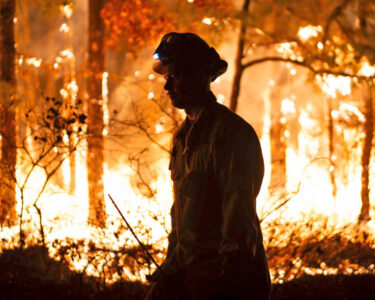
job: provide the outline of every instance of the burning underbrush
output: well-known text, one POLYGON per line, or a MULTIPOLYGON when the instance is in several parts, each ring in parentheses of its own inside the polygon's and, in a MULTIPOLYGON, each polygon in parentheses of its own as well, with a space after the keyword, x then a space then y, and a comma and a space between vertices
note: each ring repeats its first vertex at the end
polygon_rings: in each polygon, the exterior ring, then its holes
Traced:
MULTIPOLYGON (((37 166, 23 189, 23 200, 18 202, 18 212, 24 203, 22 224, 14 227, 3 227, 0 232, 1 245, 0 266, 3 271, 0 278, 0 285, 9 291, 9 298, 26 298, 22 293, 36 293, 36 299, 50 298, 57 290, 64 298, 81 298, 142 299, 147 288, 146 276, 155 270, 156 266, 150 262, 107 197, 105 205, 107 215, 105 228, 88 225, 88 200, 84 153, 78 152, 76 170, 79 181, 75 193, 71 194, 64 189, 64 180, 58 185, 51 179, 52 184, 40 194, 40 186, 46 179, 37 166), (38 201, 38 209, 32 204, 38 201)), ((338 215, 331 207, 341 207, 345 198, 323 197, 325 190, 321 181, 313 185, 306 173, 297 188, 273 199, 265 193, 260 195, 259 207, 265 244, 274 290, 274 299, 298 299, 285 295, 300 295, 301 290, 313 287, 312 296, 305 299, 323 299, 313 294, 320 292, 314 286, 326 285, 326 290, 336 290, 347 280, 364 280, 372 282, 375 274, 375 233, 372 221, 358 225, 349 213, 338 215), (311 191, 320 186, 321 198, 311 191), (315 207, 326 208, 326 214, 318 213, 315 207), (336 206, 329 202, 337 202, 336 206), (330 286, 323 282, 331 282, 330 286), (320 203, 315 206, 310 203, 320 203)), ((172 202, 171 184, 167 170, 166 161, 159 161, 157 176, 142 186, 151 192, 146 195, 135 188, 134 175, 143 178, 131 166, 122 164, 120 168, 112 168, 106 164, 104 169, 105 193, 110 193, 140 239, 159 265, 166 255, 167 238, 170 227, 169 212, 172 202)), ((62 178, 69 178, 69 166, 67 161, 61 161, 62 178)))
MULTIPOLYGON (((44 225, 44 242, 37 230, 33 231, 36 226, 26 226, 25 235, 29 236, 22 250, 19 246, 19 237, 15 235, 2 236, 2 253, 0 257, 0 263, 2 270, 1 285, 17 291, 20 285, 25 292, 42 289, 44 293, 49 293, 45 286, 54 286, 54 290, 61 290, 62 295, 74 298, 80 295, 86 298, 104 297, 108 294, 115 293, 118 297, 125 295, 131 299, 141 299, 145 291, 145 276, 154 270, 155 266, 148 261, 146 256, 130 235, 128 230, 117 217, 108 217, 106 229, 90 227, 73 227, 66 231, 66 236, 58 236, 53 232, 58 231, 56 222, 44 225), (65 285, 68 285, 71 294, 67 294, 65 285)), ((374 282, 371 276, 375 275, 375 241, 371 225, 347 224, 341 227, 329 221, 328 217, 321 216, 307 217, 303 220, 288 222, 279 219, 262 223, 268 260, 274 287, 274 299, 290 299, 281 290, 285 289, 292 294, 304 286, 308 288, 315 281, 318 286, 325 282, 332 282, 328 288, 334 289, 345 280, 362 278, 367 281, 374 282)), ((139 222, 134 229, 158 263, 162 262, 166 248, 166 234, 158 241, 151 239, 152 228, 148 228, 139 222)), ((308 299, 319 299, 312 296, 308 299)))
POLYGON ((315 275, 344 275, 375 274, 375 244, 373 230, 369 225, 347 224, 339 226, 330 222, 328 217, 324 216, 316 216, 314 217, 307 217, 303 220, 295 222, 286 222, 274 221, 264 226, 264 233, 268 262, 270 267, 272 279, 274 283, 281 283, 294 280, 307 275, 317 276, 315 275))
MULTIPOLYGON (((138 280, 145 281, 145 276, 154 270, 156 266, 149 262, 146 255, 130 234, 128 228, 124 226, 119 218, 109 216, 107 220, 107 227, 103 229, 91 226, 74 224, 65 228, 54 223, 46 223, 43 227, 43 236, 37 224, 30 221, 24 223, 24 236, 23 247, 20 246, 20 237, 17 233, 17 228, 1 231, 2 247, 1 251, 3 256, 8 256, 13 252, 15 256, 27 254, 31 251, 35 256, 47 258, 62 266, 59 277, 65 278, 65 272, 75 272, 85 281, 90 278, 97 278, 94 280, 105 286, 120 281, 134 281, 138 280)), ((165 253, 165 241, 152 239, 152 229, 144 226, 140 222, 132 228, 144 242, 147 249, 156 260, 160 263, 165 253)), ((41 263, 39 258, 38 261, 30 261, 33 265, 41 263)), ((44 268, 42 262, 38 268, 44 268)), ((45 265, 47 274, 49 268, 45 265)))

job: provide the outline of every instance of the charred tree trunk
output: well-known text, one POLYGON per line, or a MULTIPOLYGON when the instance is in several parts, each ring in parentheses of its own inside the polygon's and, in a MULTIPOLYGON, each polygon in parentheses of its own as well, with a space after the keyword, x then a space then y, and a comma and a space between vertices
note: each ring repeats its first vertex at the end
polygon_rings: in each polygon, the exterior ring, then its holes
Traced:
POLYGON ((103 168, 104 157, 103 144, 103 129, 104 127, 102 101, 102 76, 104 68, 104 53, 103 48, 104 26, 102 19, 100 17, 100 10, 102 9, 104 0, 89 0, 89 40, 88 49, 89 55, 88 78, 87 86, 88 90, 88 128, 89 132, 88 137, 87 169, 88 173, 89 199, 89 217, 88 222, 91 224, 104 227, 106 219, 104 195, 103 168))
POLYGON ((15 0, 0 0, 0 45, 1 68, 0 77, 0 98, 1 120, 0 124, 1 140, 1 172, 0 195, 0 225, 12 226, 16 224, 16 204, 15 181, 16 159, 16 117, 14 104, 15 100, 16 77, 15 76, 15 51, 14 30, 15 4, 15 0))
MULTIPOLYGON (((230 109, 235 112, 237 108, 240 89, 241 80, 244 69, 242 62, 244 55, 245 36, 247 27, 246 20, 241 20, 239 40, 238 41, 236 56, 235 61, 235 66, 234 77, 232 85, 232 91, 230 99, 230 109)), ((245 0, 242 8, 242 12, 243 12, 245 16, 248 12, 250 3, 250 0, 245 0)))
POLYGON ((283 88, 287 82, 288 78, 288 72, 286 66, 275 68, 276 73, 278 69, 282 70, 273 88, 270 96, 271 106, 271 112, 270 110, 271 118, 270 136, 271 164, 271 169, 270 188, 273 194, 276 191, 283 193, 285 191, 287 179, 286 164, 286 153, 287 145, 285 135, 286 126, 284 117, 281 111, 282 93, 283 88))
POLYGON ((335 177, 335 168, 336 168, 334 160, 334 126, 332 114, 332 100, 330 97, 328 100, 328 128, 329 158, 329 171, 332 188, 332 196, 336 198, 337 191, 337 187, 335 177))
POLYGON ((75 142, 74 137, 70 136, 69 139, 69 148, 70 154, 69 154, 70 174, 69 193, 69 194, 74 195, 76 190, 76 165, 75 146, 74 148, 75 142))
POLYGON ((271 121, 270 135, 271 157, 271 172, 270 187, 273 191, 276 190, 282 191, 285 190, 286 182, 286 142, 284 134, 285 130, 285 125, 280 120, 281 116, 271 121))
POLYGON ((369 174, 371 154, 373 140, 374 128, 374 124, 373 99, 373 95, 370 87, 368 94, 365 98, 365 113, 364 111, 365 119, 364 130, 365 134, 365 138, 363 146, 362 159, 362 166, 361 197, 362 205, 360 213, 358 220, 359 223, 368 221, 370 220, 370 216, 369 179, 369 174))

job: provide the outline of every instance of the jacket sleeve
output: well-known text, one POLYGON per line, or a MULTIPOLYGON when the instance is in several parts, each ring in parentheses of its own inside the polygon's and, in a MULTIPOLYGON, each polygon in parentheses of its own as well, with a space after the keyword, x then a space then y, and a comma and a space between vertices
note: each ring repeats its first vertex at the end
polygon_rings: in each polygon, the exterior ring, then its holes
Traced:
POLYGON ((174 276, 180 272, 181 268, 178 262, 178 252, 177 241, 176 228, 174 214, 174 205, 172 205, 171 212, 172 225, 172 229, 168 237, 168 245, 166 258, 164 262, 160 266, 160 268, 155 271, 151 276, 149 280, 154 282, 170 280, 170 278, 174 276))
POLYGON ((172 226, 171 231, 168 237, 168 246, 167 251, 166 260, 170 259, 175 248, 177 243, 177 238, 175 222, 174 213, 174 205, 173 203, 171 210, 171 228, 172 226))
POLYGON ((218 137, 214 145, 214 175, 222 196, 222 224, 221 228, 222 236, 219 252, 222 256, 225 262, 228 258, 243 254, 255 257, 258 236, 260 233, 259 221, 256 212, 256 198, 259 192, 263 177, 264 171, 263 159, 259 140, 254 131, 246 128, 246 130, 223 134, 221 137, 218 137))

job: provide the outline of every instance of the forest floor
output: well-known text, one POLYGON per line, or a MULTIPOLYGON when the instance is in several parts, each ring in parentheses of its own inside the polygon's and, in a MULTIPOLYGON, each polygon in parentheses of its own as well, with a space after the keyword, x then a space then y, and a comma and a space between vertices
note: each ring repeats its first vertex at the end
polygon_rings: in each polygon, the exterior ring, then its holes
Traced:
MULTIPOLYGON (((117 299, 144 299, 148 286, 139 282, 118 282, 112 285, 105 285, 97 280, 72 271, 65 265, 52 259, 39 247, 31 247, 21 251, 17 250, 5 250, 0 256, 0 299, 104 299, 108 300, 117 299)), ((341 274, 339 275, 303 275, 296 279, 280 284, 274 284, 271 299, 276 300, 286 299, 290 300, 297 299, 305 300, 314 299, 347 300, 362 299, 375 300, 375 274, 349 275, 341 274)), ((372 251, 366 259, 375 261, 372 251)))

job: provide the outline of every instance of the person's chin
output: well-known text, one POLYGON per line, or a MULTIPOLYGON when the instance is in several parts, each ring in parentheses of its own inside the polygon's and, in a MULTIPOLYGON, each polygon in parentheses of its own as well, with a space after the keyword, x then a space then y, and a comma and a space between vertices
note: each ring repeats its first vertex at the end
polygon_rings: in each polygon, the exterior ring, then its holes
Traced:
POLYGON ((179 109, 184 109, 185 107, 185 102, 178 98, 179 97, 170 96, 171 102, 173 106, 179 109))

